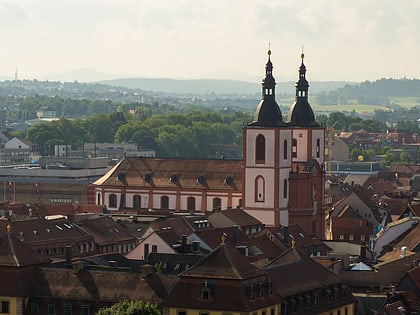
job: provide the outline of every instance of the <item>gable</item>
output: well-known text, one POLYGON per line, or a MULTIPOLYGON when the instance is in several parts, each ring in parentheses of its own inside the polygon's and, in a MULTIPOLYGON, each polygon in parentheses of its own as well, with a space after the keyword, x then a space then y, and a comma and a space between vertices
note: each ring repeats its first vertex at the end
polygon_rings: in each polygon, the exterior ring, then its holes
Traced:
POLYGON ((28 145, 22 141, 15 137, 5 143, 5 148, 8 149, 29 149, 29 145, 28 145))

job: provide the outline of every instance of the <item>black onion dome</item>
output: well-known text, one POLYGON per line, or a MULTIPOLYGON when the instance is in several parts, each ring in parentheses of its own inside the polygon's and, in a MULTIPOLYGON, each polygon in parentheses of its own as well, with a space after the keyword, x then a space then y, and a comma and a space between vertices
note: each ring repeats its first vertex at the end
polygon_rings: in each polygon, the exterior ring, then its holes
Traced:
POLYGON ((296 92, 295 101, 290 110, 288 117, 288 122, 291 126, 310 127, 317 127, 321 126, 315 121, 314 113, 308 101, 308 93, 309 85, 306 79, 306 68, 303 62, 304 55, 303 52, 301 56, 302 60, 301 65, 299 69, 299 79, 296 83, 296 92))
POLYGON ((272 73, 273 68, 272 63, 270 59, 271 52, 269 49, 268 54, 268 60, 266 64, 266 75, 262 82, 262 98, 257 107, 254 117, 253 121, 250 125, 269 126, 276 126, 283 125, 282 113, 275 99, 275 87, 276 83, 272 73))

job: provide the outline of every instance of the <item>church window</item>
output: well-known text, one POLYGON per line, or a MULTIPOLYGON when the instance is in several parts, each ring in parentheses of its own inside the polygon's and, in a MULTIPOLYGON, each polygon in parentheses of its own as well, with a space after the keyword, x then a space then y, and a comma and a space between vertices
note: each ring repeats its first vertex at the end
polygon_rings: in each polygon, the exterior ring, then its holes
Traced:
POLYGON ((284 179, 283 182, 283 198, 287 198, 288 196, 288 183, 287 179, 284 179))
POLYGON ((292 140, 292 157, 295 158, 297 157, 297 140, 298 139, 294 138, 292 140))
POLYGON ((187 210, 194 210, 196 209, 196 205, 195 198, 193 197, 188 197, 187 200, 187 210))
POLYGON ((264 164, 265 162, 265 156, 266 152, 265 143, 265 137, 261 134, 259 134, 256 139, 256 163, 259 164, 264 164))
POLYGON ((284 140, 283 147, 283 159, 286 160, 288 159, 288 144, 287 140, 284 140))
POLYGON ((115 194, 110 194, 109 197, 109 207, 117 207, 117 195, 115 194))
POLYGON ((264 202, 264 198, 265 184, 264 178, 262 176, 258 176, 255 181, 255 201, 258 202, 264 202))
POLYGON ((161 209, 169 209, 169 200, 168 196, 161 196, 161 209))
POLYGON ((316 158, 319 158, 320 156, 320 139, 317 139, 316 144, 316 158))
POLYGON ((97 205, 100 205, 101 203, 101 193, 97 193, 97 205))
POLYGON ((133 208, 138 209, 142 208, 141 207, 141 196, 139 195, 134 195, 133 198, 133 208))

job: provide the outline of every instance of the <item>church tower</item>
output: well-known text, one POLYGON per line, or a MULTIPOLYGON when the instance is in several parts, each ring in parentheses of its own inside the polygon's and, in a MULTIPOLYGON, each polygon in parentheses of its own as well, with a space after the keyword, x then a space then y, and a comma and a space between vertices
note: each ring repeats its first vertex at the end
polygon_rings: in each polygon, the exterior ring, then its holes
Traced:
POLYGON ((324 169, 325 129, 316 122, 313 111, 308 101, 308 93, 309 85, 306 79, 306 68, 304 62, 304 55, 302 52, 301 57, 301 65, 299 69, 299 76, 296 86, 296 90, 295 101, 291 108, 288 118, 288 124, 292 129, 291 152, 292 150, 292 171, 289 178, 290 187, 289 208, 289 222, 298 224, 302 228, 308 233, 313 233, 320 237, 324 237, 324 169))
POLYGON ((287 226, 289 218, 287 206, 289 198, 289 174, 291 170, 292 162, 291 148, 292 131, 283 120, 281 111, 275 99, 275 80, 273 76, 273 66, 271 60, 271 53, 269 49, 265 72, 265 77, 262 83, 262 98, 258 105, 252 122, 243 128, 243 158, 244 162, 243 191, 243 206, 244 210, 255 217, 268 226, 287 226))

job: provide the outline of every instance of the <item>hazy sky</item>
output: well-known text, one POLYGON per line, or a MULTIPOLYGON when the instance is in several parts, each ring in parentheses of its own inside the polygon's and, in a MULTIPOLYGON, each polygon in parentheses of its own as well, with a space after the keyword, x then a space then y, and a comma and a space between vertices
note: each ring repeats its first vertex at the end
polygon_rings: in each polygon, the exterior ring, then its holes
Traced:
POLYGON ((259 80, 263 77, 269 41, 271 46, 276 81, 296 80, 302 44, 304 48, 308 80, 341 80, 360 81, 394 77, 420 78, 420 0, 275 0, 86 0, 0 0, 0 76, 13 76, 17 66, 19 78, 36 78, 42 80, 53 74, 88 68, 125 77, 212 78, 259 80))

